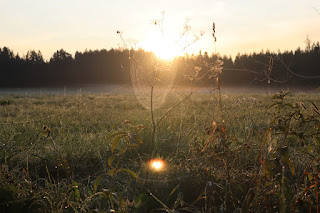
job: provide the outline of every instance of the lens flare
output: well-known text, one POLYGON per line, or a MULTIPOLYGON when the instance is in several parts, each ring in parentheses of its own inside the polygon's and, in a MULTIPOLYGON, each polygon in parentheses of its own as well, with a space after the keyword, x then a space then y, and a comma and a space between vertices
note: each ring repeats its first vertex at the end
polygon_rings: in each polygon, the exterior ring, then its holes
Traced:
POLYGON ((149 162, 149 166, 151 170, 158 172, 163 171, 165 167, 165 163, 164 160, 160 159, 154 159, 150 161, 149 162))

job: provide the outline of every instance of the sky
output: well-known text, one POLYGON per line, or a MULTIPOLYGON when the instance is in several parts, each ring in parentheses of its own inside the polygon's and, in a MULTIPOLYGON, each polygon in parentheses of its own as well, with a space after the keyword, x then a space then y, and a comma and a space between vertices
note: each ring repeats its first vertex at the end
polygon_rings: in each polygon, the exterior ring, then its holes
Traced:
POLYGON ((116 32, 120 30, 126 42, 130 41, 143 47, 149 42, 157 43, 157 36, 153 35, 160 29, 151 24, 153 20, 161 18, 161 13, 165 10, 163 28, 165 37, 176 42, 183 31, 184 24, 187 18, 191 27, 190 35, 199 35, 201 31, 205 34, 197 42, 188 48, 189 53, 198 53, 200 49, 211 53, 216 51, 223 55, 230 55, 234 57, 237 53, 250 53, 268 49, 274 51, 294 50, 298 47, 304 48, 307 35, 313 41, 320 41, 320 0, 230 0, 146 0, 32 0, 0 0, 0 47, 7 46, 22 57, 29 50, 40 50, 47 61, 55 51, 62 48, 73 55, 77 51, 108 49, 123 47, 123 43, 116 32), (215 21, 217 41, 215 45, 212 37, 212 25, 215 21))

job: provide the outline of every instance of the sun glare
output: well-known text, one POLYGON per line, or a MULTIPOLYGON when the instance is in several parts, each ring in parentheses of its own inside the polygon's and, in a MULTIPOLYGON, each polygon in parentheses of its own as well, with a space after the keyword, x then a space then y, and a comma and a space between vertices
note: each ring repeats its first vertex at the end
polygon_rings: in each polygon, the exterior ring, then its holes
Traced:
POLYGON ((165 166, 165 162, 161 159, 154 159, 149 162, 149 166, 151 170, 156 171, 158 172, 163 170, 165 166))
POLYGON ((152 32, 148 37, 141 45, 144 50, 153 52, 158 58, 165 60, 171 60, 181 54, 181 52, 176 42, 171 38, 162 34, 161 32, 152 32))

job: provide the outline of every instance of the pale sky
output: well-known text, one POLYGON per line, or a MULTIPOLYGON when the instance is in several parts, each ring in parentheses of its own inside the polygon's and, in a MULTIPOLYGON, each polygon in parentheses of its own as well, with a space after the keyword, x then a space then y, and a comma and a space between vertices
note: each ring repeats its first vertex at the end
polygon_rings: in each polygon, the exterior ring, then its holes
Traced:
POLYGON ((183 30, 184 22, 188 17, 193 33, 198 34, 202 31, 206 34, 190 49, 197 54, 199 50, 211 52, 215 50, 212 37, 212 22, 216 22, 216 35, 217 39, 216 48, 221 54, 234 55, 241 53, 257 51, 268 49, 272 51, 294 50, 299 46, 304 49, 307 34, 312 41, 320 41, 320 0, 202 0, 160 0, 156 1, 150 0, 50 0, 0 0, 0 47, 7 46, 22 57, 29 50, 41 50, 45 59, 49 59, 55 51, 62 48, 73 55, 77 51, 117 48, 122 43, 117 34, 117 30, 122 31, 124 38, 142 43, 150 38, 155 27, 150 23, 161 16, 161 12, 165 10, 165 30, 169 36, 179 35, 183 30))

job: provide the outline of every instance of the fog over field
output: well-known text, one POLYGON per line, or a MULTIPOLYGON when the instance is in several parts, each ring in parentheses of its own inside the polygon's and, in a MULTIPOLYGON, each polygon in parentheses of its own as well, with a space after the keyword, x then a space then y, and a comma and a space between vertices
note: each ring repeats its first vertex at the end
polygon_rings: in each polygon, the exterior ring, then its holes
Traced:
MULTIPOLYGON (((27 95, 41 95, 50 94, 54 95, 71 94, 103 94, 108 93, 123 94, 134 93, 134 91, 131 84, 125 85, 120 85, 104 85, 98 86, 96 85, 92 86, 70 87, 48 88, 0 88, 0 95, 8 95, 12 94, 27 95)), ((267 88, 251 87, 253 88, 239 87, 224 87, 221 89, 221 93, 228 94, 228 93, 249 94, 268 94, 268 92, 274 94, 280 91, 290 91, 296 93, 319 93, 319 88, 311 87, 310 88, 306 87, 278 87, 269 89, 267 88)), ((174 86, 170 92, 170 93, 174 93, 176 91, 188 93, 188 92, 201 93, 209 93, 212 88, 208 87, 200 87, 192 86, 194 87, 178 86, 174 86)))

